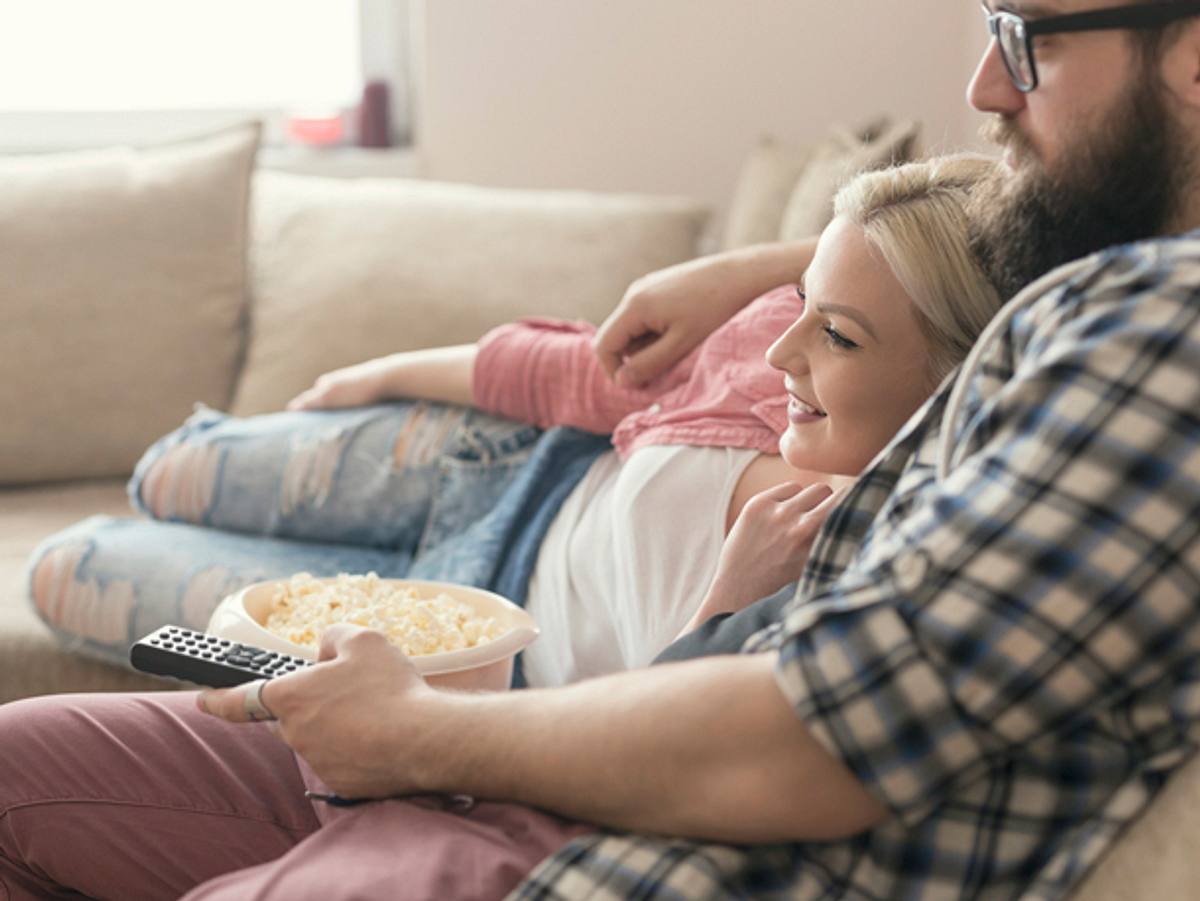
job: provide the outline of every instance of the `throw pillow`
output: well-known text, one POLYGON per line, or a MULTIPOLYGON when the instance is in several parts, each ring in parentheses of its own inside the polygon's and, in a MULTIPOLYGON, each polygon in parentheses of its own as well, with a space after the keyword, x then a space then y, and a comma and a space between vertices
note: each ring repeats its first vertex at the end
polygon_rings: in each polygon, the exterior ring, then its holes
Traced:
POLYGON ((778 238, 787 241, 818 235, 832 219, 834 198, 838 190, 857 173, 913 159, 919 126, 913 122, 899 122, 886 126, 876 137, 863 140, 842 133, 815 154, 798 178, 787 201, 778 238))
POLYGON ((276 410, 325 371, 392 352, 476 340, 489 328, 528 314, 600 321, 613 309, 631 282, 643 274, 692 257, 708 214, 692 201, 636 196, 487 188, 418 180, 390 179, 343 180, 268 172, 258 175, 253 217, 251 338, 231 411, 240 415, 276 410))
POLYGON ((727 217, 722 242, 723 249, 731 249, 777 240, 788 198, 805 166, 819 150, 817 145, 796 146, 787 144, 770 137, 762 137, 742 165, 727 217))
POLYGON ((146 149, 114 149, 0 159, 0 485, 128 474, 144 448, 186 416, 195 401, 221 406, 228 403, 236 371, 244 309, 248 192, 260 129, 248 124, 200 139, 146 149))

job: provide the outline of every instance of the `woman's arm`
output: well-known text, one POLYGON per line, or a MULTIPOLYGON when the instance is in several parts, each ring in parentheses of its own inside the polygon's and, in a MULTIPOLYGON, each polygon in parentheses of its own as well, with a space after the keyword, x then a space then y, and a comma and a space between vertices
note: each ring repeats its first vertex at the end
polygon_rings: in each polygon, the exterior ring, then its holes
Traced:
POLYGON ((783 284, 799 281, 815 254, 816 238, 786 243, 755 245, 701 258, 649 274, 632 284, 616 309, 600 327, 593 346, 603 368, 618 385, 631 387, 645 384, 674 365, 739 310, 766 291, 783 284))
POLYGON ((319 377, 314 385, 288 402, 287 410, 306 410, 367 405, 388 399, 409 398, 464 405, 473 404, 473 372, 477 352, 476 345, 468 344, 397 353, 332 371, 319 377))
MULTIPOLYGON (((280 733, 331 789, 345 797, 378 797, 427 792, 467 793, 478 797, 519 802, 611 827, 732 842, 762 842, 833 839, 858 833, 883 820, 889 813, 837 758, 820 746, 787 702, 774 679, 775 654, 725 656, 654 667, 552 689, 491 693, 446 692, 427 687, 401 653, 377 633, 339 625, 327 631, 321 647, 324 664, 272 680, 262 691, 263 702, 278 716, 280 733)), ((204 709, 233 721, 245 721, 244 688, 204 692, 204 709)))

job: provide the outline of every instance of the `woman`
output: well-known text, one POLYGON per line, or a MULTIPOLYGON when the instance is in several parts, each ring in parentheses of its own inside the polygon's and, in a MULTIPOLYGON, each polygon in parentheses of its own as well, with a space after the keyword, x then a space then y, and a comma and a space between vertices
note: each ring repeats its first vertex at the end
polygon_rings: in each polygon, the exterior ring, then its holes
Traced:
POLYGON ((129 639, 173 619, 201 628, 221 596, 250 581, 306 570, 319 574, 374 570, 382 575, 454 580, 489 587, 526 604, 543 635, 523 656, 524 680, 535 686, 553 685, 649 663, 682 629, 771 593, 794 578, 834 488, 859 472, 964 354, 999 302, 968 254, 962 202, 991 163, 961 156, 863 176, 845 190, 801 286, 783 285, 751 304, 666 375, 645 388, 620 388, 606 378, 591 348, 595 330, 583 324, 531 319, 494 330, 478 344, 395 355, 327 374, 289 405, 292 412, 238 421, 206 410, 146 453, 129 488, 134 502, 160 522, 90 521, 49 539, 37 553, 30 585, 41 611, 74 611, 56 622, 98 647, 123 658, 129 639), (730 564, 718 569, 721 546, 749 499, 763 492, 754 510, 801 522, 788 541, 780 530, 769 544, 747 519, 729 552, 754 554, 752 566, 730 579, 730 564), (163 610, 139 608, 146 598, 179 599, 163 610), (94 586, 128 586, 116 599, 94 586), (399 397, 438 402, 379 405, 399 397))
MULTIPOLYGON (((0 756, 7 762, 0 787, 0 886, 13 897, 46 896, 72 891, 95 897, 375 897, 500 898, 545 854, 591 827, 518 805, 483 802, 465 811, 429 798, 387 798, 357 807, 333 807, 304 798, 304 789, 323 791, 319 776, 266 724, 238 726, 201 713, 192 694, 176 693, 34 699, 0 708, 0 756)), ((863 467, 961 353, 996 301, 965 254, 962 199, 984 165, 949 159, 863 177, 839 196, 835 223, 825 232, 802 284, 771 293, 803 309, 770 350, 771 364, 783 371, 783 401, 762 414, 786 406, 780 460, 773 454, 741 447, 742 460, 726 463, 735 484, 705 501, 720 533, 739 510, 707 596, 682 618, 738 608, 795 578, 809 538, 788 533, 797 511, 817 509, 829 492, 805 466, 851 475, 863 467), (756 469, 773 485, 739 506, 738 487, 756 469)), ((139 489, 149 504, 178 502, 186 493, 166 488, 172 480, 204 487, 195 476, 213 464, 206 444, 189 433, 171 446, 183 459, 157 453, 143 470, 139 489)), ((353 638, 328 669, 353 682, 335 704, 348 715, 369 697, 384 707, 395 674, 368 663, 354 668, 354 648, 372 649, 353 638)), ((737 365, 755 362, 733 354, 705 380, 704 354, 650 392, 669 399, 672 387, 753 383, 737 365)), ((330 483, 319 466, 279 476, 284 509, 295 509, 330 483)), ((668 451, 669 468, 651 458, 651 470, 701 496, 685 453, 668 451)), ((395 456, 424 459, 428 433, 414 427, 381 443, 395 456)), ((629 463, 593 461, 572 493, 584 491, 595 467, 640 465, 640 453, 665 453, 652 443, 628 452, 629 463)), ((659 524, 681 538, 693 524, 671 511, 658 511, 659 524)), ((353 760, 357 732, 347 727, 327 736, 353 760)), ((318 391, 363 384, 361 371, 324 380, 318 391)), ((268 687, 278 691, 319 674, 321 666, 277 679, 268 687)), ((94 526, 97 552, 112 554, 102 526, 94 526)), ((404 731, 405 723, 372 722, 371 728, 404 731)), ((449 414, 439 410, 432 432, 436 438, 449 414)), ((618 518, 612 530, 643 536, 618 518)), ((476 462, 497 448, 479 447, 476 462)), ((569 497, 555 519, 568 515, 569 497)), ((477 380, 487 364, 469 370, 477 380)), ((165 554, 161 541, 150 553, 165 554)))

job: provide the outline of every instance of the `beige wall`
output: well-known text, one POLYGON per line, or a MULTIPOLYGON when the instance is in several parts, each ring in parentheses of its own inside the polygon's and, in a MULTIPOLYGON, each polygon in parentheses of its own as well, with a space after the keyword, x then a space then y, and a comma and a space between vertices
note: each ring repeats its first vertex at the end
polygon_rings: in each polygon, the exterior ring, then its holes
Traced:
POLYGON ((761 133, 799 142, 822 133, 832 123, 857 124, 883 111, 923 122, 925 148, 952 149, 973 144, 980 117, 969 112, 963 96, 976 54, 986 41, 977 6, 968 0, 433 0, 417 0, 414 29, 417 45, 425 49, 416 71, 417 140, 423 172, 430 177, 500 185, 684 193, 722 206, 729 198, 741 160, 761 133))

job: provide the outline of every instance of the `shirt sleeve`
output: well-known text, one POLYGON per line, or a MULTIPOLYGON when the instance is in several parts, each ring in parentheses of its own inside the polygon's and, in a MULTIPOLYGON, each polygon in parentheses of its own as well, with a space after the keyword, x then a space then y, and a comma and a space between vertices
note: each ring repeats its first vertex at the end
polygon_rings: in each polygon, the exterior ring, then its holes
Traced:
POLYGON ((474 402, 481 409, 546 428, 564 425, 602 434, 611 433, 626 415, 644 408, 687 378, 692 356, 649 385, 639 389, 619 388, 608 378, 591 348, 596 329, 591 323, 529 318, 493 329, 480 340, 473 375, 474 402))
MULTIPOLYGON (((979 404, 953 440, 964 449, 941 484, 919 458, 901 480, 926 480, 890 509, 885 505, 855 560, 830 588, 787 612, 776 679, 815 736, 906 822, 915 822, 996 767, 1022 760, 1047 779, 1081 793, 1103 763, 1070 742, 1075 730, 1103 723, 1120 732, 1114 711, 1138 694, 1183 685, 1200 649, 1196 600, 1200 561, 1200 318, 1196 304, 1126 287, 1120 300, 1044 317, 1024 339, 1025 353, 1012 375, 979 404)), ((1035 809, 1046 797, 1021 799, 1035 809)))

